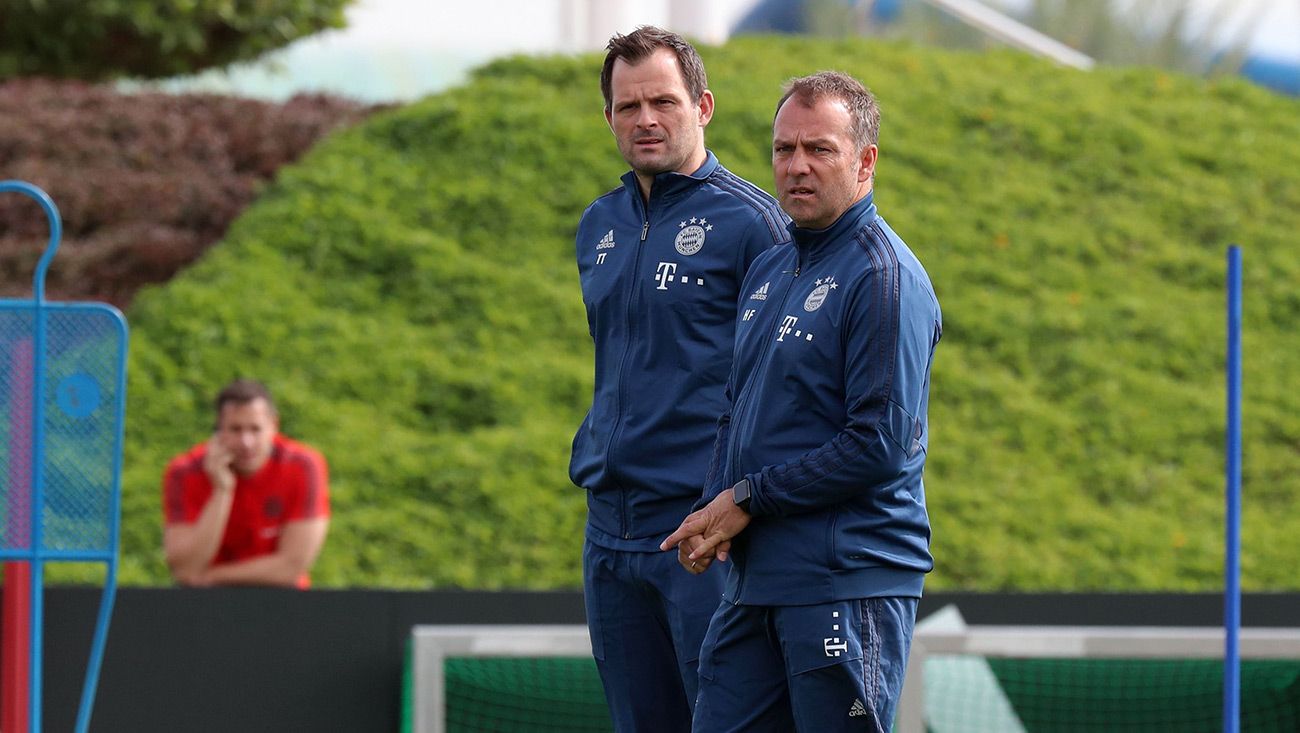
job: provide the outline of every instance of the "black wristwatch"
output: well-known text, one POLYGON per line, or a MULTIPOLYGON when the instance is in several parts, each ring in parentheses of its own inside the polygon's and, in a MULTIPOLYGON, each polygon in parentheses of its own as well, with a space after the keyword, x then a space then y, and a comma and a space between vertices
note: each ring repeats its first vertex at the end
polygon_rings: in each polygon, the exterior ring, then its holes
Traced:
POLYGON ((743 479, 732 487, 734 504, 747 513, 749 513, 751 500, 750 483, 747 479, 743 479))

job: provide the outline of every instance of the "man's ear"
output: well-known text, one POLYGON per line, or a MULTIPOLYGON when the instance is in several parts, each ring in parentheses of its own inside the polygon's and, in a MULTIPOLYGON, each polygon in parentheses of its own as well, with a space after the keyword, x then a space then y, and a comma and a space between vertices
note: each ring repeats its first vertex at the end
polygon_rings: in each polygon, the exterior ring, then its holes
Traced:
POLYGON ((699 102, 700 123, 701 127, 707 126, 711 120, 715 109, 715 100, 710 90, 706 89, 701 95, 699 102))
POLYGON ((874 170, 878 156, 878 147, 874 143, 864 148, 859 161, 860 165, 858 175, 858 181, 861 183, 870 180, 874 174, 874 170))

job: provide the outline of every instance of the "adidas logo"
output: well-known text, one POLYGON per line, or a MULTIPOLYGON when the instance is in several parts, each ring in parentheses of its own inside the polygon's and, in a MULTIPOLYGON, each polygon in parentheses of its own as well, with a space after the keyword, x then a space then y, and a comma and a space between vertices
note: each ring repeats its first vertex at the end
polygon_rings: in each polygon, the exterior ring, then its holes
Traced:
POLYGON ((848 714, 851 717, 867 716, 867 711, 863 703, 860 698, 855 698, 855 699, 848 714))
POLYGON ((614 240, 614 233, 612 229, 605 235, 604 235, 596 246, 596 250, 611 249, 615 247, 616 243, 614 240))
POLYGON ((764 301, 767 299, 770 283, 770 281, 765 283, 749 297, 752 300, 764 301))

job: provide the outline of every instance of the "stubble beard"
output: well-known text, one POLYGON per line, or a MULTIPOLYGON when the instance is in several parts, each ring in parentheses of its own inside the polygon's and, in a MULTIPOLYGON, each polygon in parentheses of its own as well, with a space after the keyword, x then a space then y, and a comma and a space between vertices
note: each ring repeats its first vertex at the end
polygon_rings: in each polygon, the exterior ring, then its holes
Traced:
POLYGON ((661 136, 663 140, 661 152, 650 154, 638 153, 635 141, 628 141, 623 147, 622 151, 624 159, 634 171, 644 176, 652 177, 661 173, 677 171, 683 167, 691 157, 692 147, 683 141, 665 136, 661 136))

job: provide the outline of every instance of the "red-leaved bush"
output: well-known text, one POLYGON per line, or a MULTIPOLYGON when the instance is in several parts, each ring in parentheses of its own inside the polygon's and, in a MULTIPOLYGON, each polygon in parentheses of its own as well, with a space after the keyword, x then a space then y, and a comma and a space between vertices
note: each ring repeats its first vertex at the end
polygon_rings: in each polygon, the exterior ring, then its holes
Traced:
MULTIPOLYGON (((46 296, 53 299, 107 301, 122 308, 142 285, 165 281, 222 237, 230 223, 280 167, 295 160, 332 129, 359 121, 375 108, 333 97, 303 94, 281 104, 210 94, 119 93, 110 87, 75 82, 21 79, 0 83, 0 179, 20 179, 43 188, 60 209, 64 229, 63 238, 46 280, 46 296)), ((41 208, 29 197, 11 192, 0 195, 0 297, 31 297, 33 272, 48 239, 48 225, 41 208)))

